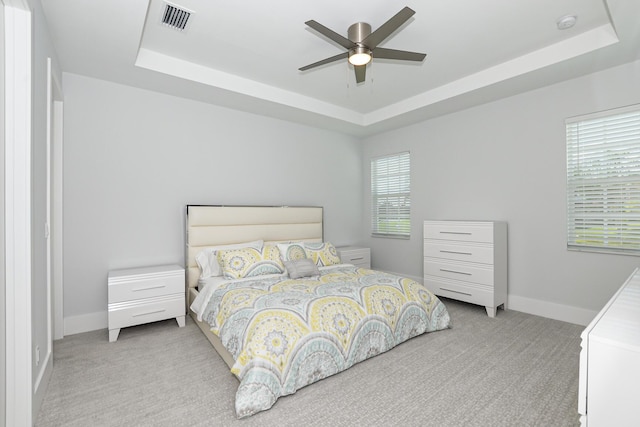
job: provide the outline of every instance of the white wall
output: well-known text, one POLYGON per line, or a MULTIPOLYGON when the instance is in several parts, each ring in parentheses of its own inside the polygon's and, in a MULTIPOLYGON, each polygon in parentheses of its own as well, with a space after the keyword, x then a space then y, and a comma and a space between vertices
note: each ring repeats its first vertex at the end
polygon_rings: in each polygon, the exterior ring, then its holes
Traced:
POLYGON ((511 308, 585 324, 606 302, 640 262, 640 258, 632 256, 570 252, 566 251, 566 218, 565 197, 566 165, 564 120, 568 117, 632 104, 640 102, 640 62, 635 62, 407 127, 367 138, 363 146, 364 218, 369 223, 370 158, 410 149, 412 158, 412 235, 410 241, 372 238, 365 229, 364 241, 372 247, 372 266, 421 278, 423 273, 422 260, 422 221, 427 219, 507 220, 509 232, 509 301, 511 308))
POLYGON ((184 205, 189 204, 315 205, 324 207, 325 239, 337 244, 357 243, 362 235, 362 180, 361 143, 355 138, 336 133, 71 74, 64 74, 65 111, 64 118, 64 300, 65 334, 106 327, 107 293, 107 273, 111 269, 167 263, 184 263, 184 205))

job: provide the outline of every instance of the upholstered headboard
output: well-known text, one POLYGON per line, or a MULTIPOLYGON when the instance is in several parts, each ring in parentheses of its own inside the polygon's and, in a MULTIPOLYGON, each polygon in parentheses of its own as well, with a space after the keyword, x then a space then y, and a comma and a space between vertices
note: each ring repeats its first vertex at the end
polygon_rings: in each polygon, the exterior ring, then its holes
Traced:
POLYGON ((218 206, 186 205, 186 254, 187 288, 196 288, 200 272, 195 260, 195 255, 205 247, 239 243, 262 239, 267 243, 293 241, 323 241, 323 207, 257 206, 218 206))

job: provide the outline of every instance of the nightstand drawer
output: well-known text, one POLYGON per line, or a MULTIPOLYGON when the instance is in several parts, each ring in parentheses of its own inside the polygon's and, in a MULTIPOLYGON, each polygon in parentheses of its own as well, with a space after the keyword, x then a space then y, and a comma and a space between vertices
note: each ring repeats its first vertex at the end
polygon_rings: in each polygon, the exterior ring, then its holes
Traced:
POLYGON ((352 264, 358 267, 365 268, 370 268, 371 264, 370 248, 356 247, 336 247, 337 250, 340 257, 342 263, 352 264))
POLYGON ((424 263, 424 274, 434 276, 447 278, 466 282, 477 283, 490 286, 493 284, 493 269, 491 265, 486 266, 479 264, 474 264, 458 262, 448 262, 444 260, 429 258, 425 258, 424 263))
POLYGON ((425 240, 424 245, 424 256, 427 257, 439 258, 452 260, 472 262, 488 264, 493 264, 493 246, 487 244, 481 245, 479 244, 475 245, 471 243, 465 244, 454 242, 437 242, 425 240))
POLYGON ((341 259, 343 263, 348 263, 356 265, 370 265, 370 255, 369 250, 365 252, 360 252, 358 253, 354 252, 350 252, 346 254, 341 254, 341 259))
POLYGON ((140 301, 122 302, 109 305, 108 315, 109 329, 121 328, 177 317, 185 315, 185 305, 184 294, 171 295, 147 299, 140 301))
POLYGON ((429 221, 424 223, 424 239, 434 239, 455 241, 478 242, 482 242, 489 243, 493 242, 493 224, 489 223, 465 223, 442 221, 429 221))
POLYGON ((117 273, 110 273, 108 283, 108 299, 109 303, 113 303, 150 298, 184 292, 185 287, 184 270, 174 271, 122 276, 118 276, 117 273))

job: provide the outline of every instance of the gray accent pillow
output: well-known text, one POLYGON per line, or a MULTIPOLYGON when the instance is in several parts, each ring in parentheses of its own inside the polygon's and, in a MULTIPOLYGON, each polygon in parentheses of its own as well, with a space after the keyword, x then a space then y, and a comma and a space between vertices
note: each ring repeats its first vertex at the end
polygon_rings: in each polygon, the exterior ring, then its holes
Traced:
POLYGON ((289 261, 285 261, 284 264, 291 279, 295 279, 303 277, 319 276, 320 272, 318 268, 312 259, 306 258, 289 261))

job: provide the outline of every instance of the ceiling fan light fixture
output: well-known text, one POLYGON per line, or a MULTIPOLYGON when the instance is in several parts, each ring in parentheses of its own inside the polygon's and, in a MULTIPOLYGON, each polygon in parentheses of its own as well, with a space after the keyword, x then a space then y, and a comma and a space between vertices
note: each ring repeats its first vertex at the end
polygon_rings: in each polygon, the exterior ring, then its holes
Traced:
POLYGON ((357 47, 349 51, 349 56, 348 60, 352 65, 356 66, 360 66, 368 64, 372 59, 371 51, 365 47, 357 47))
POLYGON ((404 7, 401 11, 389 19, 372 33, 370 24, 363 22, 355 23, 348 28, 348 39, 336 32, 313 20, 308 20, 305 24, 347 50, 342 53, 300 68, 299 71, 304 71, 347 58, 349 63, 354 66, 356 83, 364 83, 366 76, 366 65, 372 61, 374 50, 376 58, 398 60, 415 61, 422 62, 427 54, 378 47, 381 43, 395 32, 416 13, 408 7, 404 7))

